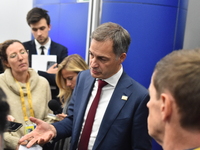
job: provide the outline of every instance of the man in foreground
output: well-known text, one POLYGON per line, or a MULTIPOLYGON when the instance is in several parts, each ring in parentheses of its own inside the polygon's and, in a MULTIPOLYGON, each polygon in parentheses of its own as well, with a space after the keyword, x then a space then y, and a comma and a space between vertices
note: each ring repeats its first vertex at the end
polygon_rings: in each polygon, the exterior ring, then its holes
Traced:
POLYGON ((149 89, 150 95, 150 100, 147 105, 149 109, 148 126, 149 134, 162 146, 164 150, 194 150, 200 149, 200 88, 200 50, 184 50, 174 51, 159 61, 156 65, 151 81, 149 89))
POLYGON ((33 118, 29 118, 38 125, 35 130, 29 134, 20 139, 20 143, 27 139, 28 141, 27 147, 31 147, 34 143, 42 144, 52 140, 59 140, 59 139, 71 136, 71 140, 70 149, 73 150, 93 150, 128 150, 132 149, 137 150, 151 150, 151 140, 147 130, 147 122, 148 110, 146 106, 149 99, 148 91, 141 85, 128 76, 123 69, 122 63, 126 57, 129 45, 131 40, 128 32, 118 24, 109 22, 101 25, 92 33, 92 38, 89 50, 90 56, 90 70, 80 72, 77 78, 77 83, 72 96, 68 109, 68 116, 63 121, 50 125, 40 120, 33 118))

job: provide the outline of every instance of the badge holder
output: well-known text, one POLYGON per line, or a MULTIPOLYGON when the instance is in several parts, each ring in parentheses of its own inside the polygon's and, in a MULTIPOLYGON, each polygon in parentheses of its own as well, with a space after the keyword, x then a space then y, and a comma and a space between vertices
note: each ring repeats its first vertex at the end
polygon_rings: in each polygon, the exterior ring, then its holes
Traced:
POLYGON ((25 127, 25 135, 29 133, 35 129, 36 128, 36 124, 27 124, 25 127))

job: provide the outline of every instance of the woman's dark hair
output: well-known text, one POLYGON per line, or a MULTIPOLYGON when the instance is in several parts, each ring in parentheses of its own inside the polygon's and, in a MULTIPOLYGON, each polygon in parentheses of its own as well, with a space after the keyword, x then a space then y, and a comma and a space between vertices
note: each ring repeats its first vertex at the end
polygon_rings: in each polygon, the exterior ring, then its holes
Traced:
POLYGON ((6 40, 6 41, 0 44, 0 57, 2 64, 4 68, 4 69, 8 67, 4 64, 8 62, 7 58, 7 54, 6 51, 9 46, 15 42, 17 42, 23 45, 19 40, 6 40))

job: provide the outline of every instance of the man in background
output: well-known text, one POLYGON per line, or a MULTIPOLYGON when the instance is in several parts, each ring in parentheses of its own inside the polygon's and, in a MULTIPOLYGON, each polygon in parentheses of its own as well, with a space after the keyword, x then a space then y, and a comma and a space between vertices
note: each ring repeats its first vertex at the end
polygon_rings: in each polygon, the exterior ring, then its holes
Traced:
POLYGON ((200 149, 200 88, 200 49, 195 49, 193 50, 184 50, 174 51, 162 59, 156 64, 154 72, 152 76, 150 85, 149 89, 150 95, 150 100, 147 105, 149 109, 148 124, 148 131, 151 136, 162 146, 164 150, 195 150, 200 149))
MULTIPOLYGON (((33 35, 35 39, 23 43, 24 47, 28 50, 29 50, 29 55, 30 67, 32 63, 32 56, 33 54, 42 55, 56 55, 57 57, 57 64, 61 63, 64 58, 68 55, 68 51, 66 47, 51 40, 51 38, 49 36, 49 32, 51 28, 50 21, 50 16, 48 15, 48 11, 45 10, 41 8, 35 7, 29 11, 26 18, 27 20, 27 22, 31 29, 33 35)), ((38 71, 38 74, 46 78, 49 82, 51 86, 52 98, 55 99, 58 94, 58 89, 55 82, 55 76, 42 71, 38 71)), ((56 63, 54 66, 56 67, 56 63)))
POLYGON ((9 112, 9 106, 7 102, 5 101, 6 97, 6 96, 2 89, 0 87, 0 150, 3 150, 4 145, 3 144, 3 133, 6 129, 7 125, 7 116, 9 112))

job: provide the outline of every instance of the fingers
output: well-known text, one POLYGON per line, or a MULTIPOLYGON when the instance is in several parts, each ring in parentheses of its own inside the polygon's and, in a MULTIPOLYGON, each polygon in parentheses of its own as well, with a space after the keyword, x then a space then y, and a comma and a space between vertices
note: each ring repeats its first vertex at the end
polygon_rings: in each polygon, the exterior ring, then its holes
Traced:
POLYGON ((48 69, 51 70, 49 69, 53 70, 51 69, 56 69, 57 65, 57 63, 54 64, 48 69))
POLYGON ((14 121, 15 119, 13 116, 9 115, 7 115, 7 120, 10 121, 14 121))
POLYGON ((42 123, 45 122, 41 120, 33 117, 31 117, 29 118, 31 122, 35 123, 37 125, 42 123))
POLYGON ((34 138, 32 137, 28 138, 27 137, 27 140, 25 140, 19 144, 23 145, 27 145, 29 141, 30 141, 34 138))
POLYGON ((56 63, 50 67, 47 71, 47 73, 54 74, 56 74, 58 69, 57 67, 57 63, 56 63))
POLYGON ((36 142, 40 145, 43 145, 48 142, 53 138, 52 135, 48 135, 46 139, 42 138, 41 138, 36 142))
POLYGON ((56 116, 65 118, 65 117, 68 115, 63 113, 61 114, 57 114, 56 116))
MULTIPOLYGON (((30 140, 32 136, 33 138, 32 133, 30 133, 26 135, 21 138, 18 143, 21 144, 22 143, 26 143, 28 140, 29 138, 30 140)), ((23 145, 24 145, 25 144, 23 144, 23 145)))
POLYGON ((37 139, 36 138, 32 138, 29 142, 28 140, 28 144, 25 146, 28 148, 32 147, 34 144, 37 144, 37 139))
POLYGON ((53 64, 55 65, 52 65, 53 68, 57 67, 57 63, 53 64))

